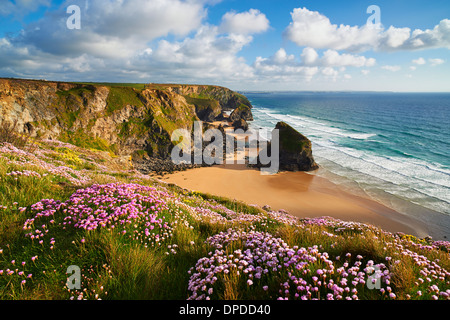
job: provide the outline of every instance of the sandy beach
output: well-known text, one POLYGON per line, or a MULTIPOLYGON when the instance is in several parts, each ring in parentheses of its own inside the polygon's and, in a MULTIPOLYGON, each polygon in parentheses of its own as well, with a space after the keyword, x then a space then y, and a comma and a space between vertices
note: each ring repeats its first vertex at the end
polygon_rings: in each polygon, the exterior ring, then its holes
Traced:
MULTIPOLYGON (((245 146, 244 150, 237 150, 234 155, 234 164, 228 156, 224 164, 192 169, 164 175, 161 180, 168 183, 172 183, 189 190, 197 191, 225 197, 242 201, 248 204, 253 204, 261 206, 268 205, 274 210, 284 209, 292 215, 303 218, 310 218, 328 216, 347 221, 352 221, 370 224, 389 232, 401 232, 421 238, 431 236, 435 239, 444 239, 449 227, 444 221, 442 215, 426 215, 426 221, 423 216, 407 215, 396 211, 367 197, 353 194, 320 175, 319 170, 310 172, 282 172, 271 175, 263 175, 258 169, 249 167, 245 164, 238 164, 236 160, 253 155, 259 151, 245 146)), ((224 125, 226 133, 238 139, 245 139, 245 134, 236 134, 230 122, 225 120, 212 123, 215 127, 224 125)))
POLYGON ((318 176, 313 173, 297 172, 283 172, 273 175, 261 175, 259 170, 247 167, 241 164, 223 164, 210 167, 206 167, 165 175, 162 180, 169 183, 173 183, 183 188, 223 196, 261 206, 267 205, 276 210, 283 209, 298 217, 314 217, 329 216, 348 221, 356 221, 371 224, 390 232, 402 232, 421 237, 430 235, 425 225, 411 218, 397 212, 372 200, 356 196, 342 190, 336 185, 324 178, 318 176))

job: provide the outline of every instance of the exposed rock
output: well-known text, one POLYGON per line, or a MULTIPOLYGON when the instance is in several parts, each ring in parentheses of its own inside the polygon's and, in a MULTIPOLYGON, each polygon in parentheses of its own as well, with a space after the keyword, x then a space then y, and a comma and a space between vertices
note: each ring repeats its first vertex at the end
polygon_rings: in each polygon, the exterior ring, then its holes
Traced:
MULTIPOLYGON (((312 171, 319 168, 312 155, 312 145, 310 140, 306 137, 284 122, 278 122, 275 128, 279 130, 279 171, 312 171)), ((258 163, 250 166, 260 168, 269 166, 261 164, 258 156, 258 163)), ((267 150, 263 151, 270 155, 271 155, 271 141, 267 145, 267 150)))
POLYGON ((279 135, 280 171, 310 171, 318 169, 318 166, 314 160, 312 153, 312 145, 310 140, 306 137, 284 122, 278 122, 275 128, 279 130, 279 135))
POLYGON ((169 158, 172 148, 171 135, 175 129, 185 129, 191 133, 194 121, 201 120, 212 122, 225 111, 244 106, 248 109, 243 118, 248 119, 251 114, 251 104, 245 96, 223 87, 213 86, 179 85, 164 85, 150 84, 140 88, 101 85, 15 79, 0 79, 0 123, 15 123, 18 133, 27 133, 34 137, 62 140, 83 147, 112 152, 119 156, 131 155, 134 151, 146 151, 151 157, 163 160, 169 158))
POLYGON ((170 159, 163 159, 152 157, 133 157, 132 160, 134 169, 135 169, 144 174, 148 174, 153 173, 160 174, 171 173, 177 171, 183 171, 187 169, 200 167, 203 165, 189 164, 177 164, 173 163, 170 159))
POLYGON ((218 117, 222 114, 222 109, 219 102, 216 100, 204 98, 193 98, 188 96, 184 96, 187 102, 194 105, 196 113, 199 119, 203 121, 212 122, 218 117))
POLYGON ((244 129, 242 130, 247 131, 249 127, 247 122, 243 118, 236 120, 232 123, 232 126, 236 129, 244 129))
POLYGON ((242 104, 240 106, 233 110, 229 117, 230 121, 234 122, 234 121, 242 119, 246 121, 253 121, 253 117, 251 112, 251 108, 248 105, 242 104))

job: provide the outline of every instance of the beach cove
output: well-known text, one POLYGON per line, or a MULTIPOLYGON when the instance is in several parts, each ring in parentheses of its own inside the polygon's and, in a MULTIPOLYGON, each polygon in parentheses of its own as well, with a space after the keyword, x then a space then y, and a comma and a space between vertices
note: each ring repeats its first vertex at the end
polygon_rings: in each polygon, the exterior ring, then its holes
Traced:
MULTIPOLYGON (((262 174, 259 170, 237 161, 246 157, 252 157, 256 152, 247 146, 243 150, 237 150, 234 156, 234 162, 228 157, 223 164, 180 171, 164 175, 161 180, 168 183, 172 183, 186 189, 229 198, 259 206, 268 206, 273 210, 284 210, 294 216, 302 218, 332 217, 345 221, 370 224, 392 233, 400 232, 413 235, 419 238, 431 237, 436 240, 443 240, 447 239, 449 227, 446 216, 429 211, 427 215, 414 215, 414 207, 411 207, 411 213, 405 214, 375 200, 360 190, 348 190, 328 179, 319 163, 319 169, 307 172, 301 172, 282 171, 275 174, 262 174)), ((245 139, 246 134, 236 134, 231 122, 226 117, 221 121, 212 122, 213 127, 223 126, 227 134, 233 136, 236 140, 245 139)))
POLYGON ((353 195, 343 190, 328 180, 312 173, 300 172, 283 172, 273 175, 261 175, 258 169, 249 168, 244 164, 224 164, 211 167, 197 168, 165 175, 162 180, 168 183, 173 183, 183 188, 238 200, 260 206, 268 205, 274 210, 285 210, 292 215, 303 218, 309 218, 329 216, 346 221, 353 221, 371 224, 389 232, 401 232, 414 235, 418 237, 433 236, 432 232, 427 226, 412 218, 399 213, 370 199, 353 195))

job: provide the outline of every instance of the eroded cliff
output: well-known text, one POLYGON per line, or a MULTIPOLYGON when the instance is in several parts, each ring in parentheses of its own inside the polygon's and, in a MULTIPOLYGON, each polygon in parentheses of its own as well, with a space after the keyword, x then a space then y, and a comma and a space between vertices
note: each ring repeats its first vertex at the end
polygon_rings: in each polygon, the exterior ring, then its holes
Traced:
POLYGON ((119 155, 128 155, 138 152, 147 152, 150 156, 164 159, 169 156, 172 145, 170 138, 174 129, 183 129, 192 130, 193 122, 198 120, 213 121, 221 117, 223 112, 233 110, 244 104, 251 108, 251 104, 246 97, 229 89, 216 86, 155 84, 139 85, 86 84, 14 79, 0 79, 0 125, 8 123, 16 123, 16 128, 19 132, 48 139, 57 139, 90 148, 111 151, 119 155))

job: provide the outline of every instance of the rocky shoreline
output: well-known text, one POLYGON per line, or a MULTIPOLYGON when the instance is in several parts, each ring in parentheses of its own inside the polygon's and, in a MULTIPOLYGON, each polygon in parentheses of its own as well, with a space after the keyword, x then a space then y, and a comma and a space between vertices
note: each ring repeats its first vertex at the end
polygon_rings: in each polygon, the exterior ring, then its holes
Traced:
MULTIPOLYGON (((275 129, 279 130, 280 145, 279 148, 279 167, 278 172, 283 171, 313 171, 319 168, 314 159, 312 153, 311 141, 290 126, 283 122, 278 122, 275 129)), ((207 164, 203 160, 201 164, 196 164, 192 155, 190 163, 175 164, 170 158, 164 159, 151 157, 146 154, 142 157, 133 158, 133 162, 135 169, 144 174, 156 174, 160 175, 169 174, 179 171, 183 171, 196 168, 213 166, 218 164, 207 164)), ((225 117, 220 121, 204 124, 204 128, 214 128, 220 130, 223 136, 223 163, 225 163, 227 156, 227 143, 233 140, 234 157, 238 153, 237 146, 234 139, 227 139, 231 130, 231 135, 236 135, 234 130, 243 128, 235 127, 230 121, 230 117, 225 117)), ((258 150, 257 164, 250 163, 248 153, 248 145, 246 144, 244 157, 244 163, 247 167, 259 169, 269 167, 261 163, 258 150)), ((268 154, 271 154, 271 141, 267 146, 267 150, 262 150, 268 154)), ((204 142, 202 146, 202 153, 208 144, 204 142)))

